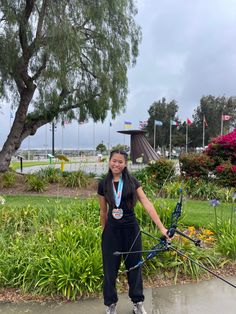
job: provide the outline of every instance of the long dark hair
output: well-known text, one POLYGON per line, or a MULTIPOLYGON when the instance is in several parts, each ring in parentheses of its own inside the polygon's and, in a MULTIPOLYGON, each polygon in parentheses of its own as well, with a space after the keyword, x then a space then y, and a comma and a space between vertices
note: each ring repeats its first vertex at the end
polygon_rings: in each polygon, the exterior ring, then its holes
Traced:
MULTIPOLYGON (((137 201, 136 191, 135 189, 135 185, 133 181, 133 178, 126 167, 125 167, 122 172, 122 178, 124 183, 123 188, 122 195, 126 200, 127 205, 128 209, 133 209, 137 201)), ((104 184, 104 192, 105 198, 110 207, 114 208, 116 207, 115 202, 112 183, 113 177, 112 171, 109 169, 107 176, 105 177, 104 184)), ((115 153, 120 154, 124 156, 126 163, 128 160, 128 155, 126 151, 120 150, 113 150, 110 154, 109 161, 115 153)))

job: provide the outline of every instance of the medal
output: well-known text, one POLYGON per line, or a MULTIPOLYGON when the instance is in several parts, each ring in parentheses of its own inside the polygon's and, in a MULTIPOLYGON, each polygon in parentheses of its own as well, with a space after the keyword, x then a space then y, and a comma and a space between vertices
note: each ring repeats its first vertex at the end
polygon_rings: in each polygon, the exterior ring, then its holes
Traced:
POLYGON ((114 183, 114 180, 113 183, 113 189, 114 197, 116 206, 117 207, 112 210, 112 214, 113 218, 117 219, 117 220, 122 218, 123 216, 123 209, 119 208, 121 200, 122 193, 123 187, 123 185, 122 174, 119 179, 119 181, 117 191, 116 191, 114 183))
POLYGON ((113 218, 114 218, 118 220, 122 218, 123 216, 123 209, 119 208, 115 208, 112 210, 112 214, 113 218))

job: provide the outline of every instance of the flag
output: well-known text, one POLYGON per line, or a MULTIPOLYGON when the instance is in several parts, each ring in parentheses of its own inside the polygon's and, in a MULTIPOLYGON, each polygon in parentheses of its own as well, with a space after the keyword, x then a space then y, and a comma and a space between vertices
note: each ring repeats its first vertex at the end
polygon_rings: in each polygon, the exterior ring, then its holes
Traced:
POLYGON ((139 128, 142 129, 144 128, 148 125, 148 121, 146 120, 144 121, 139 121, 139 128))
POLYGON ((231 119, 233 117, 229 115, 222 115, 222 121, 227 121, 231 119))
POLYGON ((163 125, 162 121, 156 120, 155 119, 154 124, 157 126, 162 126, 163 125))
POLYGON ((191 125, 192 123, 192 121, 188 118, 187 117, 187 121, 186 121, 188 125, 191 125))
POLYGON ((204 127, 208 127, 208 124, 206 120, 205 115, 203 117, 203 124, 206 126, 204 127))
POLYGON ((179 126, 179 125, 178 121, 170 120, 170 124, 174 126, 179 126))
POLYGON ((124 128, 127 129, 131 128, 132 126, 132 122, 128 121, 124 121, 124 128))

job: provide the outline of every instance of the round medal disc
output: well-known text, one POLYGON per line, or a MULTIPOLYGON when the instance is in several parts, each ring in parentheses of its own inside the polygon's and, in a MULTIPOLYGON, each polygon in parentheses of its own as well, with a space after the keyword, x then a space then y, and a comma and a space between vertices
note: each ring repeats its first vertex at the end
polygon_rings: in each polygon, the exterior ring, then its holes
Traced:
POLYGON ((123 216, 123 209, 119 208, 115 208, 112 210, 112 214, 113 218, 117 219, 121 219, 123 216))

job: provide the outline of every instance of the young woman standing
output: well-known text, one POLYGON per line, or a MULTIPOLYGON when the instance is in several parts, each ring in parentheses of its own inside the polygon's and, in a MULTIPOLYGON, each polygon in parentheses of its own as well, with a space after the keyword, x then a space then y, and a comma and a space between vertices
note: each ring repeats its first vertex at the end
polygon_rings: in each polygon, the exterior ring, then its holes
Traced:
MULTIPOLYGON (((114 251, 131 251, 141 251, 142 249, 141 236, 139 226, 135 216, 134 209, 137 200, 139 200, 163 235, 167 236, 167 230, 163 225, 153 205, 148 199, 142 189, 137 179, 130 174, 127 168, 127 162, 128 156, 125 151, 117 150, 111 151, 109 162, 109 170, 107 176, 98 184, 98 190, 100 209, 100 221, 103 229, 102 238, 103 272, 104 270, 104 284, 103 288, 104 302, 107 314, 117 314, 116 304, 118 300, 116 288, 116 280, 121 261, 121 256, 113 256, 114 251)), ((127 273, 129 288, 129 296, 133 304, 133 313, 138 314, 146 314, 143 304, 144 299, 143 290, 143 286, 141 268, 139 267, 127 273)), ((127 270, 137 264, 141 259, 141 253, 123 255, 125 266, 127 270)))

